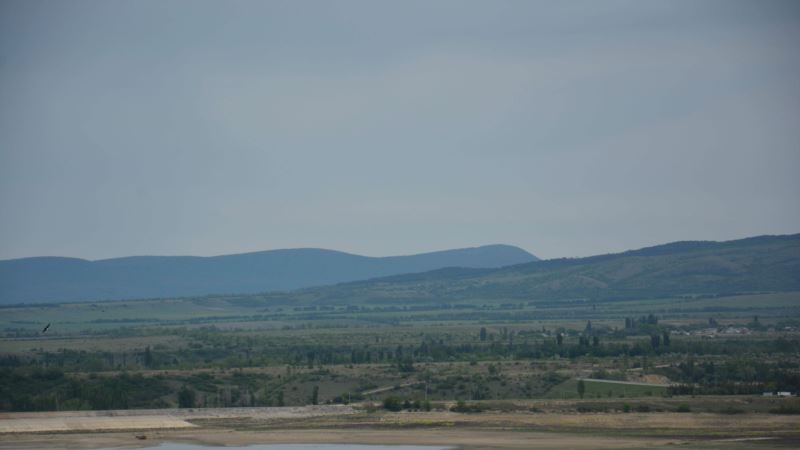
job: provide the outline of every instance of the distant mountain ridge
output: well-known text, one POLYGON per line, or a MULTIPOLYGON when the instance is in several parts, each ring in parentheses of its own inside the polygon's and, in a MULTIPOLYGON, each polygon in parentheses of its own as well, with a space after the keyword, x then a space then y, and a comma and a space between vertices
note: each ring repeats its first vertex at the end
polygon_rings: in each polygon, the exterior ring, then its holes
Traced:
POLYGON ((538 260, 535 256, 520 248, 507 245, 489 245, 478 247, 440 251, 406 256, 370 257, 317 248, 285 249, 209 257, 177 256, 135 256, 92 261, 65 257, 36 257, 0 261, 0 304, 33 303, 52 303, 70 301, 189 296, 216 294, 243 294, 297 289, 400 274, 427 271, 447 267, 482 268, 494 268, 538 260))
POLYGON ((422 273, 403 274, 312 289, 285 296, 287 300, 294 299, 322 303, 354 300, 372 303, 403 301, 439 301, 443 302, 476 299, 491 301, 514 301, 584 299, 600 300, 654 298, 673 296, 731 294, 749 292, 775 292, 800 291, 800 234, 777 236, 762 236, 722 242, 706 241, 683 241, 619 253, 579 258, 565 258, 536 261, 498 268, 444 268, 422 273))

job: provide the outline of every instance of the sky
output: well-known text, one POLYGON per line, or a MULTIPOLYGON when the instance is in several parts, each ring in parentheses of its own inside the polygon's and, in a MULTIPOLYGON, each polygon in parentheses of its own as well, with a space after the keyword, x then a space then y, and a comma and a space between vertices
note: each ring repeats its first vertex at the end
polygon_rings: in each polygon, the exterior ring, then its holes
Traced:
POLYGON ((724 240, 756 235, 800 233, 800 1, 624 1, 199 1, 0 1, 0 259, 52 255, 94 259, 131 255, 215 255, 280 248, 321 247, 374 256, 404 254, 496 243, 517 245, 543 258, 600 254, 680 240, 724 240))

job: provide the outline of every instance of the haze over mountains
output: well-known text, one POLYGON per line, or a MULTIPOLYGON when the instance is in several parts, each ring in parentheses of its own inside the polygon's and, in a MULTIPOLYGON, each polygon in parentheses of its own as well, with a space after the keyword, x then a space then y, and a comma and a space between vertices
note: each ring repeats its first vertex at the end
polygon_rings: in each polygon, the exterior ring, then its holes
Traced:
POLYGON ((385 303, 432 301, 447 302, 478 299, 493 302, 596 300, 663 298, 678 296, 735 294, 739 293, 800 291, 800 234, 779 236, 763 236, 723 242, 697 241, 678 242, 620 253, 581 258, 544 260, 493 269, 447 268, 424 273, 408 274, 318 288, 293 293, 273 295, 272 299, 300 300, 315 303, 345 303, 352 302, 385 303))
POLYGON ((62 302, 207 295, 212 294, 241 294, 289 290, 406 273, 422 272, 446 267, 493 268, 538 260, 535 256, 517 247, 506 245, 488 245, 479 247, 440 251, 407 256, 369 257, 322 249, 287 249, 209 257, 173 256, 140 256, 91 261, 75 258, 53 257, 36 257, 0 261, 0 304, 62 302))
POLYGON ((0 304, 210 295, 215 294, 253 294, 274 301, 324 303, 447 301, 479 299, 491 302, 587 299, 604 300, 746 293, 800 291, 800 234, 779 236, 763 236, 723 242, 701 241, 678 242, 620 253, 582 258, 542 260, 517 247, 497 245, 404 256, 374 258, 321 249, 280 250, 213 257, 133 257, 94 261, 65 258, 34 258, 0 261, 0 304))

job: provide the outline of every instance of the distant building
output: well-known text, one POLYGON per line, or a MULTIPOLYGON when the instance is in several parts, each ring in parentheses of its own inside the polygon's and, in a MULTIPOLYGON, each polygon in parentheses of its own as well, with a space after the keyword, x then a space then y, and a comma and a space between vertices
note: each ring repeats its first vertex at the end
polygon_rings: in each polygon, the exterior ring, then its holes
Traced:
POLYGON ((788 391, 778 391, 776 392, 763 392, 762 396, 767 397, 792 397, 792 393, 788 391))

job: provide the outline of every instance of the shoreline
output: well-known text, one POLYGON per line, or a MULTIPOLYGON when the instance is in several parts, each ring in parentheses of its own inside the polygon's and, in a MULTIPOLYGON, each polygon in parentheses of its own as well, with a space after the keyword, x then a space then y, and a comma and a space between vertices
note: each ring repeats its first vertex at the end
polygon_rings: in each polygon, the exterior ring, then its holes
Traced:
POLYGON ((412 431, 399 429, 381 430, 335 430, 325 429, 277 430, 262 432, 231 430, 161 430, 150 433, 142 432, 147 436, 147 440, 137 440, 133 433, 118 432, 102 433, 38 434, 17 435, 14 439, 0 443, 0 449, 12 448, 20 450, 53 449, 95 450, 100 448, 135 449, 156 447, 164 443, 173 443, 225 447, 244 447, 260 444, 341 444, 364 445, 412 445, 445 447, 458 450, 497 449, 542 449, 565 448, 577 449, 659 448, 680 443, 672 439, 618 438, 574 435, 555 432, 529 432, 497 430, 432 428, 412 431))
POLYGON ((0 413, 0 430, 4 425, 28 423, 17 431, 0 433, 0 449, 73 449, 86 450, 102 448, 128 449, 153 447, 165 442, 217 446, 245 446, 259 444, 322 444, 425 445, 444 446, 464 450, 491 449, 659 449, 680 445, 684 448, 747 448, 755 440, 761 448, 787 448, 800 444, 800 430, 796 424, 796 417, 759 414, 728 415, 703 413, 684 414, 674 413, 627 414, 601 413, 568 414, 550 413, 490 412, 476 414, 463 414, 446 411, 389 413, 384 411, 366 412, 344 405, 322 405, 309 407, 164 410, 159 415, 150 410, 100 411, 45 413, 0 413), (33 425, 67 423, 79 424, 67 431, 43 427, 36 431, 30 431, 33 425), (128 424, 128 429, 114 429, 108 423, 128 424), (187 424, 181 428, 168 426, 176 421, 187 424), (145 440, 137 439, 136 435, 147 436, 145 440))

